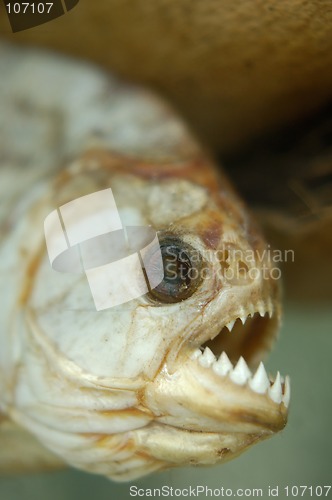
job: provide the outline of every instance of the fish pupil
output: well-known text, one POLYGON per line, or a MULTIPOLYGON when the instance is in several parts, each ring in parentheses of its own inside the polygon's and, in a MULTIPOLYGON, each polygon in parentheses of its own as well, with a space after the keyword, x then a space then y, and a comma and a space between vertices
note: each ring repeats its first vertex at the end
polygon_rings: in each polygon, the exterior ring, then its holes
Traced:
POLYGON ((191 280, 190 275, 190 270, 192 266, 191 262, 188 256, 184 253, 173 247, 167 247, 166 250, 162 250, 162 254, 164 270, 164 280, 171 284, 175 286, 184 284, 189 285, 191 280))
POLYGON ((197 263, 193 261, 190 254, 195 252, 188 244, 181 245, 180 240, 175 243, 168 242, 161 243, 160 247, 163 263, 164 277, 162 281, 157 287, 150 291, 150 297, 164 303, 175 303, 186 299, 192 295, 197 288, 198 276, 197 267, 197 263))

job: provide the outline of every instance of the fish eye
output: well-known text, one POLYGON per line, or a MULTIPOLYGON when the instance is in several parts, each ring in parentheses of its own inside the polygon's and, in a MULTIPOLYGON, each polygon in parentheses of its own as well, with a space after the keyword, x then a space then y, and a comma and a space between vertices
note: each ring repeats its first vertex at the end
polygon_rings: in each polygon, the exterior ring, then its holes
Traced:
POLYGON ((150 290, 149 294, 149 298, 155 301, 163 303, 174 303, 182 301, 190 297, 198 288, 202 280, 200 275, 201 261, 201 257, 198 251, 188 244, 183 242, 178 238, 168 237, 160 241, 160 247, 164 271, 164 277, 161 283, 155 288, 150 290))

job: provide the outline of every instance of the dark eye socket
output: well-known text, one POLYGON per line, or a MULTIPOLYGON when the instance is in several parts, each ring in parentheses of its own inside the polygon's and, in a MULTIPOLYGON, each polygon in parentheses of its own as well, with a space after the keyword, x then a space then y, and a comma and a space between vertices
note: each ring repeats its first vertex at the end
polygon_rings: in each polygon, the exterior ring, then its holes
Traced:
POLYGON ((194 248, 187 244, 176 238, 169 237, 160 241, 160 246, 164 270, 164 279, 158 286, 150 291, 149 295, 151 299, 164 303, 174 303, 179 302, 188 298, 196 291, 201 282, 200 274, 201 260, 201 256, 194 248))

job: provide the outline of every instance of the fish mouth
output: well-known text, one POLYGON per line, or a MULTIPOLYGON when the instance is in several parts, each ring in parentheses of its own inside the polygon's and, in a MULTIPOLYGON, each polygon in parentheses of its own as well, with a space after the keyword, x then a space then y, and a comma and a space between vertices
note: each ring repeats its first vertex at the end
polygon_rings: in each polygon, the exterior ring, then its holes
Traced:
POLYGON ((246 310, 242 307, 221 325, 216 325, 216 334, 201 333, 195 338, 189 339, 181 348, 173 365, 166 363, 148 392, 160 422, 191 431, 210 433, 258 436, 260 440, 281 430, 286 426, 290 396, 290 381, 288 376, 282 377, 279 372, 274 376, 268 376, 262 360, 274 343, 280 324, 280 309, 276 300, 274 307, 254 307, 250 305, 246 310))
POLYGON ((282 405, 288 409, 290 398, 290 381, 289 376, 283 377, 279 372, 274 376, 269 375, 262 360, 271 349, 276 339, 280 324, 280 310, 270 303, 266 306, 261 302, 257 308, 250 304, 247 310, 242 309, 238 314, 227 320, 217 334, 204 340, 200 337, 190 345, 187 354, 191 361, 196 363, 199 368, 212 371, 213 375, 236 386, 240 386, 257 395, 267 398, 275 405, 282 405))
POLYGON ((251 305, 245 310, 241 308, 221 325, 215 325, 216 332, 207 336, 207 332, 199 334, 182 345, 173 366, 166 362, 156 378, 145 390, 145 402, 155 415, 155 420, 148 432, 145 428, 139 432, 141 447, 157 458, 176 465, 201 464, 207 465, 220 463, 234 458, 253 445, 272 436, 283 429, 287 422, 290 388, 289 377, 283 378, 278 371, 276 377, 269 377, 261 359, 271 347, 276 337, 280 323, 280 311, 277 300, 274 306, 270 304, 266 307, 261 303, 257 308, 251 305))

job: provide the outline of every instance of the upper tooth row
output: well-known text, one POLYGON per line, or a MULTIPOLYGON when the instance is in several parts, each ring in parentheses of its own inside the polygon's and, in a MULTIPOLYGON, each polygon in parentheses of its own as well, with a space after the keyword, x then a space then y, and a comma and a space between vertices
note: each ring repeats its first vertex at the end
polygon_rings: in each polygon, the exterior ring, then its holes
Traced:
MULTIPOLYGON (((263 308, 259 308, 258 314, 259 313, 261 317, 264 317, 267 312, 268 314, 271 319, 272 315, 272 308, 268 309, 267 311, 263 308)), ((237 319, 240 319, 243 325, 244 325, 248 318, 253 316, 255 313, 256 312, 252 312, 247 315, 242 315, 237 319)), ((237 318, 229 322, 225 325, 229 331, 232 331, 233 328, 237 318)))
POLYGON ((210 348, 206 347, 203 353, 198 348, 192 355, 192 359, 197 359, 201 366, 208 368, 212 366, 213 371, 220 376, 227 376, 235 383, 239 385, 243 385, 247 383, 252 390, 259 394, 263 394, 267 393, 272 400, 279 405, 282 401, 286 407, 288 407, 290 398, 290 384, 289 377, 286 375, 284 386, 284 395, 282 391, 282 381, 279 371, 273 384, 271 385, 264 366, 261 362, 256 372, 253 376, 242 355, 234 368, 225 351, 222 353, 217 361, 210 348))

